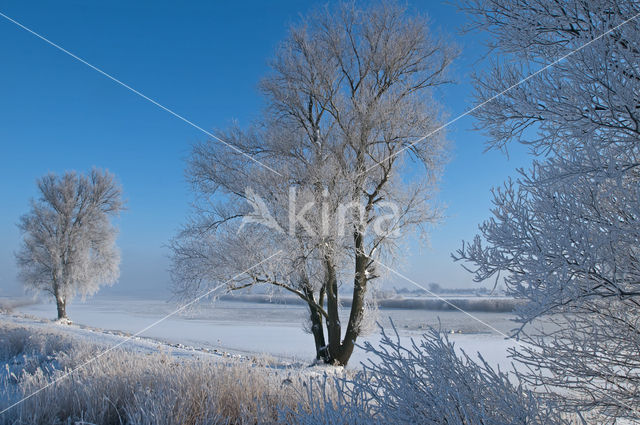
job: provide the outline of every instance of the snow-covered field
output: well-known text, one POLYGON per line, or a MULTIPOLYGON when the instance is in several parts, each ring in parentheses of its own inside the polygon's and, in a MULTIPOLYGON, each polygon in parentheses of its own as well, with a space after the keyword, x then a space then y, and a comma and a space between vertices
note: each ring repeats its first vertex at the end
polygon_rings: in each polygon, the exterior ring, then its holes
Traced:
MULTIPOLYGON (((166 303, 152 301, 102 299, 75 306, 75 317, 94 321, 93 325, 50 320, 52 310, 48 304, 24 305, 16 312, 0 313, 0 360, 6 364, 0 371, 0 424, 33 423, 71 423, 157 425, 217 423, 259 423, 315 425, 330 423, 373 423, 373 405, 359 402, 388 393, 395 397, 376 399, 384 405, 379 412, 397 412, 396 398, 407 402, 407 412, 400 412, 406 423, 413 423, 427 413, 438 420, 457 411, 453 406, 465 406, 465 411, 484 417, 488 414, 496 418, 527 416, 537 418, 532 423, 547 423, 548 411, 512 384, 509 377, 455 356, 449 344, 435 335, 423 340, 419 350, 405 351, 387 339, 382 350, 368 353, 377 362, 366 372, 323 365, 310 366, 309 337, 293 322, 302 309, 275 305, 259 308, 246 304, 239 312, 237 305, 216 304, 218 311, 208 309, 168 320, 163 328, 152 328, 158 336, 130 336, 172 311, 166 303), (210 328, 209 336, 236 335, 247 352, 275 336, 291 349, 284 354, 289 357, 297 350, 305 355, 304 362, 292 363, 259 354, 268 350, 255 350, 253 355, 232 354, 218 349, 207 349, 208 342, 197 332, 210 328), (189 347, 175 341, 199 341, 198 347, 189 347), (238 325, 239 316, 245 317, 242 325, 238 325)), ((497 333, 451 334, 451 338, 469 351, 479 349, 494 362, 503 363, 505 345, 497 333)), ((407 315, 398 310, 385 312, 403 322, 402 340, 417 335, 432 318, 407 315)), ((450 316, 447 322, 463 328, 464 320, 450 316)), ((492 325, 509 323, 507 318, 494 316, 492 325)), ((374 343, 380 335, 372 334, 367 338, 374 343)), ((474 327, 466 322, 467 332, 474 327)), ((272 354, 280 355, 281 346, 272 354)), ((464 423, 447 419, 446 423, 464 423)), ((397 422, 384 419, 380 423, 397 422)))
MULTIPOLYGON (((250 356, 264 354, 286 361, 311 362, 314 357, 313 338, 302 329, 307 310, 302 305, 253 303, 247 302, 219 300, 173 316, 143 332, 140 336, 174 345, 182 345, 195 348, 250 356)), ((480 352, 487 361, 494 365, 508 367, 507 349, 515 344, 497 331, 507 334, 515 325, 512 321, 513 315, 506 313, 494 313, 472 312, 473 317, 457 311, 430 311, 410 309, 384 309, 379 310, 378 321, 387 328, 391 328, 388 320, 392 319, 404 341, 419 336, 428 326, 439 327, 448 332, 455 345, 474 357, 476 352, 480 352)), ((159 300, 130 299, 99 296, 84 302, 77 300, 68 307, 68 315, 76 325, 97 328, 118 333, 134 334, 176 310, 176 305, 159 300)), ((55 306, 51 303, 38 303, 15 308, 14 312, 51 320, 55 316, 55 306)), ((349 367, 356 367, 368 358, 362 350, 356 349, 349 367)), ((370 341, 375 345, 379 339, 379 331, 375 329, 360 341, 370 341)))

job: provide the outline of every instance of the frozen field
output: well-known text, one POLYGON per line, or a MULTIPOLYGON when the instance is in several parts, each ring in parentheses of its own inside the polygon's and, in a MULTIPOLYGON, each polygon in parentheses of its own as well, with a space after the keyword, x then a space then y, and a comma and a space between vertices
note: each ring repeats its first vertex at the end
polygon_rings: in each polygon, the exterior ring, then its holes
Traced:
MULTIPOLYGON (((220 300, 171 317, 144 332, 142 336, 174 344, 225 351, 240 354, 265 354, 289 361, 309 362, 314 358, 313 337, 304 331, 302 325, 307 311, 302 305, 258 303, 220 300)), ((446 330, 456 345, 470 354, 481 353, 489 363, 503 367, 508 366, 507 349, 515 344, 497 331, 507 334, 515 325, 511 320, 513 316, 507 313, 494 313, 472 312, 473 316, 486 324, 458 311, 430 311, 410 309, 383 309, 379 310, 378 321, 390 330, 389 317, 393 320, 403 339, 419 336, 424 328, 432 326, 446 330)), ((158 300, 149 300, 99 297, 83 302, 77 301, 68 306, 68 314, 75 324, 129 333, 136 333, 175 310, 176 305, 158 300)), ((16 308, 15 312, 47 319, 55 318, 55 306, 51 303, 39 303, 16 308)), ((354 367, 366 359, 362 350, 356 349, 349 366, 354 367)), ((369 335, 358 342, 369 341, 375 344, 379 338, 379 331, 375 328, 369 335)))

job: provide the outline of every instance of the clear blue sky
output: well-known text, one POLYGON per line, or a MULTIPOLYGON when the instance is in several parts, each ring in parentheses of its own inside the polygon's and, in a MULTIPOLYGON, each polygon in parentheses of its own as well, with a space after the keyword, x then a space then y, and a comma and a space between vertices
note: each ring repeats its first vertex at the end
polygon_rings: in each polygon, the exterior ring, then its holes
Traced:
MULTIPOLYGON (((47 172, 86 171, 95 166, 108 169, 118 176, 128 200, 128 209, 118 221, 122 254, 121 280, 108 293, 166 297, 169 283, 166 243, 187 215, 190 195, 182 170, 191 145, 208 137, 204 134, 0 17, 0 274, 0 295, 20 293, 13 256, 19 244, 18 217, 29 209, 29 199, 36 196, 34 180, 47 172)), ((226 127, 233 119, 245 124, 259 113, 262 101, 256 88, 278 41, 284 37, 288 26, 310 7, 325 2, 277 1, 197 2, 126 2, 45 1, 36 3, 10 0, 1 3, 0 11, 206 129, 226 127)), ((490 201, 489 190, 530 160, 522 148, 514 149, 509 160, 498 152, 483 154, 484 136, 470 130, 474 119, 466 117, 447 129, 455 149, 443 179, 439 201, 448 206, 446 220, 432 234, 430 248, 420 250, 415 243, 401 270, 419 282, 439 282, 442 286, 465 287, 472 285, 470 276, 450 260, 449 253, 474 235, 478 223, 489 215, 490 201)), ((429 14, 435 27, 447 31, 464 49, 453 73, 459 84, 445 88, 438 96, 452 118, 470 108, 470 74, 483 51, 475 36, 461 36, 455 32, 465 21, 454 7, 437 2, 408 1, 410 8, 429 14)))

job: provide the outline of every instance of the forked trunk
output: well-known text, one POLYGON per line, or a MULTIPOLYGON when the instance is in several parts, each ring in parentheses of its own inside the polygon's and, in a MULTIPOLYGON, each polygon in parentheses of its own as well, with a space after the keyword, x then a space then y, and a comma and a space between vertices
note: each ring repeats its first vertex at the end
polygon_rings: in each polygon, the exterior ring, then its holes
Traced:
POLYGON ((341 325, 339 316, 338 297, 338 289, 336 272, 334 267, 330 260, 327 260, 325 264, 327 273, 325 285, 327 289, 327 325, 329 348, 329 362, 332 362, 339 357, 341 346, 340 340, 341 336, 341 325))
POLYGON ((355 272, 353 298, 350 315, 344 339, 341 342, 341 325, 339 317, 337 280, 335 270, 330 261, 326 261, 327 273, 327 322, 327 327, 329 338, 329 357, 328 362, 338 365, 346 366, 353 352, 357 338, 360 333, 360 328, 364 313, 367 282, 366 272, 368 259, 364 252, 363 232, 357 231, 354 236, 354 240, 357 251, 355 262, 355 272))
POLYGON ((353 352, 356 340, 360 333, 360 329, 362 321, 364 315, 367 280, 366 271, 368 258, 364 253, 364 244, 362 232, 356 232, 354 239, 356 250, 354 286, 353 293, 353 299, 349 319, 345 336, 340 348, 339 353, 334 359, 336 363, 346 366, 353 352))

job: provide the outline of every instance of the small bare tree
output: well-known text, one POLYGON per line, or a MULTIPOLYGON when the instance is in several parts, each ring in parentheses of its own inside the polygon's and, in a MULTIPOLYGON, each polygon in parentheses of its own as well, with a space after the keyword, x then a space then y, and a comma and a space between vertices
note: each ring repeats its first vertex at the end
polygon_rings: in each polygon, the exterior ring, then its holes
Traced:
POLYGON ((117 230, 110 222, 111 217, 118 214, 123 208, 120 188, 116 183, 112 174, 94 169, 88 176, 68 172, 60 177, 53 174, 46 175, 37 181, 40 198, 31 202, 31 211, 20 218, 19 228, 23 235, 23 243, 16 255, 20 278, 26 287, 33 290, 47 292, 53 296, 57 305, 58 320, 66 318, 66 307, 71 298, 78 293, 84 296, 94 294, 102 284, 113 284, 119 276, 120 255, 115 244, 117 230))
POLYGON ((424 235, 424 225, 438 219, 438 212, 432 202, 441 168, 446 158, 445 139, 440 133, 418 145, 411 144, 440 125, 440 113, 431 96, 433 87, 447 83, 446 72, 457 51, 444 41, 430 34, 424 17, 408 15, 404 9, 392 3, 383 3, 362 10, 350 3, 315 13, 291 30, 272 63, 272 73, 260 84, 269 106, 261 123, 250 130, 233 129, 222 136, 282 175, 278 175, 213 142, 196 145, 187 170, 198 198, 194 217, 172 244, 175 253, 173 270, 178 293, 191 295, 200 285, 227 280, 279 249, 281 258, 251 269, 229 287, 233 289, 264 283, 295 293, 309 303, 311 323, 318 355, 328 361, 346 365, 362 329, 370 280, 377 278, 376 259, 395 260, 404 233, 415 231, 424 235), (340 316, 339 288, 344 279, 353 281, 352 304, 344 336, 340 316), (255 210, 267 210, 269 218, 255 216, 255 210))

